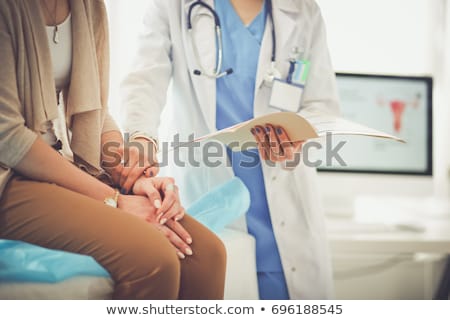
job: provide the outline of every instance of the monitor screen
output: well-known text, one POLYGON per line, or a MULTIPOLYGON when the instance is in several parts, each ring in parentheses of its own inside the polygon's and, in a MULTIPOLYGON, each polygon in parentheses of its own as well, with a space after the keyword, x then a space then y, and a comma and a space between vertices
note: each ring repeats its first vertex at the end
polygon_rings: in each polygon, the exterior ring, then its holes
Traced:
POLYGON ((318 169, 322 171, 399 174, 422 175, 432 175, 432 78, 428 77, 387 76, 379 75, 337 73, 337 81, 342 117, 397 136, 405 140, 405 144, 390 140, 360 136, 334 136, 332 141, 335 146, 341 141, 346 142, 339 152, 340 157, 344 160, 345 166, 334 162, 325 164, 318 169))

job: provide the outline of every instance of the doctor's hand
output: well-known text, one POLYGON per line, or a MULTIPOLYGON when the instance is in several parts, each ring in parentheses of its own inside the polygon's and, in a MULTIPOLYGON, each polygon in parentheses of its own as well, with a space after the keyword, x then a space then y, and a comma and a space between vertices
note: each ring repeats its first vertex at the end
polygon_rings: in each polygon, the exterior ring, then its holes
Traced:
POLYGON ((167 177, 162 177, 148 178, 142 175, 136 182, 133 187, 133 193, 136 195, 146 196, 155 207, 156 209, 156 220, 162 225, 163 225, 171 221, 179 221, 185 216, 185 211, 180 201, 178 189, 173 178, 167 177))
POLYGON ((284 128, 279 126, 274 126, 271 124, 267 124, 264 126, 256 126, 250 130, 254 136, 258 145, 258 149, 261 157, 264 160, 268 160, 274 162, 280 162, 284 164, 283 169, 292 169, 297 165, 299 161, 296 161, 296 154, 300 154, 304 141, 292 142, 284 128))
POLYGON ((143 138, 136 138, 129 142, 126 149, 123 145, 117 150, 122 160, 122 162, 112 169, 110 172, 114 182, 121 187, 121 194, 129 194, 137 180, 142 176, 153 177, 157 175, 159 171, 157 156, 157 149, 153 142, 143 138))
POLYGON ((180 259, 184 259, 186 255, 188 256, 193 255, 192 248, 188 245, 192 243, 192 239, 190 235, 179 222, 172 220, 163 225, 157 220, 157 210, 147 197, 143 196, 129 195, 120 195, 118 201, 118 207, 128 213, 136 216, 152 225, 164 235, 171 243, 174 247, 180 259))

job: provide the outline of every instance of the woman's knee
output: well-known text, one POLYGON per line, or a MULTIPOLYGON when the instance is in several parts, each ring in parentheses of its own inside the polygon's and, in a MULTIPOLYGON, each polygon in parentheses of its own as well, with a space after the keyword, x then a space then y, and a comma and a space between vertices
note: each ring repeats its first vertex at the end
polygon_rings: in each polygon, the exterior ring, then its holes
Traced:
POLYGON ((226 250, 224 245, 222 241, 213 232, 190 216, 186 216, 185 220, 183 221, 183 225, 192 236, 193 238, 193 242, 192 247, 195 255, 202 260, 205 260, 205 263, 209 265, 212 264, 221 265, 225 266, 226 262, 226 250))
POLYGON ((225 266, 227 257, 226 249, 224 244, 221 239, 214 235, 214 237, 212 240, 211 246, 211 250, 214 252, 214 256, 219 262, 225 266))
POLYGON ((138 241, 131 241, 129 247, 123 253, 121 251, 120 264, 114 277, 116 282, 116 294, 120 297, 124 291, 127 296, 134 298, 147 299, 175 299, 178 294, 180 283, 180 263, 175 251, 170 245, 164 241, 150 241, 150 239, 142 239, 138 241))
POLYGON ((169 248, 172 250, 160 251, 154 256, 149 255, 149 261, 143 262, 142 268, 147 268, 146 266, 150 265, 150 267, 147 271, 148 276, 147 276, 149 284, 155 287, 158 292, 158 296, 162 299, 175 298, 178 294, 180 283, 181 268, 179 259, 173 248, 169 248))
POLYGON ((226 249, 222 241, 215 234, 211 232, 202 242, 197 250, 200 250, 201 256, 205 258, 206 262, 209 266, 214 266, 216 270, 225 269, 227 256, 226 249))
POLYGON ((194 250, 194 256, 187 258, 186 263, 182 263, 182 272, 183 274, 180 295, 179 299, 223 299, 224 293, 225 278, 226 272, 226 253, 225 248, 221 240, 211 233, 207 233, 197 240, 197 245, 194 250), (188 259, 194 259, 191 261, 188 259))
POLYGON ((122 248, 124 259, 134 270, 137 276, 150 273, 164 277, 171 277, 179 274, 179 261, 175 250, 162 234, 160 237, 134 237, 126 247, 127 248, 122 248))
POLYGON ((168 270, 176 269, 179 264, 175 250, 163 234, 151 226, 142 221, 123 215, 118 214, 115 212, 111 212, 111 217, 115 223, 115 227, 119 227, 114 218, 119 219, 122 224, 121 229, 121 236, 111 236, 107 229, 103 237, 99 237, 104 243, 105 250, 101 250, 104 257, 108 262, 112 262, 120 269, 128 270, 124 274, 135 274, 138 278, 146 274, 151 270, 170 269, 168 270))

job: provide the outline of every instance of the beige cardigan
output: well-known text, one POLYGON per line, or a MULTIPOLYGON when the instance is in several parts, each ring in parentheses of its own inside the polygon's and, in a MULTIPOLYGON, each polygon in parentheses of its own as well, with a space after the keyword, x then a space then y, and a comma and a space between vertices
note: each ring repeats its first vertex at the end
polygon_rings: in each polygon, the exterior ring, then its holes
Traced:
MULTIPOLYGON (((57 105, 50 52, 41 9, 37 0, 1 0, 0 7, 0 186, 0 197, 15 167, 27 153, 37 137, 42 131, 43 124, 47 121, 57 118, 57 105)), ((104 2, 99 0, 70 0, 72 18, 73 48, 73 56, 70 89, 64 93, 67 119, 72 135, 71 146, 76 164, 96 176, 101 175, 101 134, 108 131, 119 130, 107 111, 109 72, 109 46, 107 17, 104 2)))

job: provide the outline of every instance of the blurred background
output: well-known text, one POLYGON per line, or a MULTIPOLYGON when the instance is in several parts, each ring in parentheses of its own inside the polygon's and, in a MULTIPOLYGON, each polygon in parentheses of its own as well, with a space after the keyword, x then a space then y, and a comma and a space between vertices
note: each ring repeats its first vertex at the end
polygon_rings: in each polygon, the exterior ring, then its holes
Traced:
MULTIPOLYGON (((397 135, 409 142, 402 148, 369 140, 363 148, 358 140, 348 141, 348 167, 344 168, 334 164, 321 168, 319 175, 333 260, 337 299, 415 299, 448 298, 450 287, 450 264, 447 257, 450 253, 450 211, 448 202, 450 194, 450 78, 450 1, 446 0, 317 0, 327 26, 329 47, 333 64, 337 73, 343 116, 364 122, 368 125, 397 135)), ((112 61, 110 107, 114 116, 119 117, 119 85, 129 66, 134 54, 147 0, 119 1, 107 0, 111 29, 112 61)))

